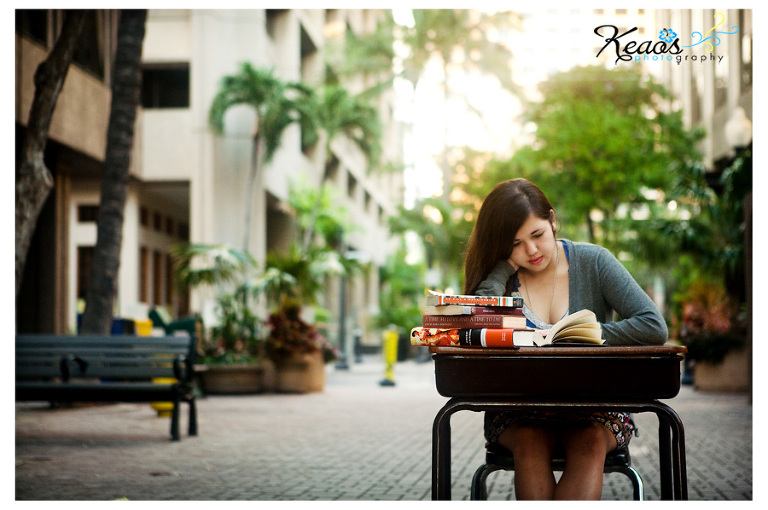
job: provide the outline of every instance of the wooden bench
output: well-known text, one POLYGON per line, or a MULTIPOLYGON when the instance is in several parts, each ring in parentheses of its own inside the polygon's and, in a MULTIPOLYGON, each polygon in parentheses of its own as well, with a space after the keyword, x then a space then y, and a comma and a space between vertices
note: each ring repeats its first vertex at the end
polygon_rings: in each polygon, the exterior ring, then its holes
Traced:
POLYGON ((179 440, 179 409, 182 401, 189 405, 188 435, 197 436, 197 422, 195 398, 193 387, 193 366, 196 349, 196 338, 187 336, 163 337, 131 336, 89 336, 16 335, 16 401, 81 402, 171 402, 173 406, 171 418, 171 440, 179 440), (175 382, 153 382, 153 378, 161 378, 175 382))

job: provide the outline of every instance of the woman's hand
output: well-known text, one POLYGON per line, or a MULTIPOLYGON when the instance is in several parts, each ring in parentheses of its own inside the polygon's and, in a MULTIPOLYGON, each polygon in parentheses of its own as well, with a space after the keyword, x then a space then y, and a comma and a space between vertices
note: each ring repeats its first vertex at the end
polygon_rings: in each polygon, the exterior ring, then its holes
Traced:
POLYGON ((507 262, 511 265, 515 272, 516 272, 519 270, 519 266, 514 262, 511 255, 510 256, 507 260, 507 262))

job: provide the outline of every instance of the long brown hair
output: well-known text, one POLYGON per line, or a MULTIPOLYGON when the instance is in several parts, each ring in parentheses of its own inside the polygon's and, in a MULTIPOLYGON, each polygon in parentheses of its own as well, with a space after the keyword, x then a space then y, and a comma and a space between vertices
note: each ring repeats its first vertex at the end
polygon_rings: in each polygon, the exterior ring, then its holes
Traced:
POLYGON ((464 294, 473 294, 478 285, 485 279, 499 260, 505 260, 511 255, 514 238, 520 228, 530 215, 549 220, 552 206, 542 191, 527 179, 517 178, 498 183, 485 199, 480 209, 476 223, 468 241, 465 264, 465 275, 464 294))

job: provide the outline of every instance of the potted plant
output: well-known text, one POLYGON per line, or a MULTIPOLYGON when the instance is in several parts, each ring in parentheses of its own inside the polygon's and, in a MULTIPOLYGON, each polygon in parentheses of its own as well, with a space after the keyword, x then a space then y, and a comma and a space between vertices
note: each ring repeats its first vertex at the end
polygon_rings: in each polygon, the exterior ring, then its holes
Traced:
POLYGON ((746 342, 746 330, 744 321, 721 284, 700 280, 693 281, 685 294, 682 309, 682 320, 679 333, 680 340, 687 346, 686 362, 694 374, 694 384, 697 389, 710 390, 742 390, 747 388, 749 383, 747 376, 741 368, 742 364, 733 362, 736 357, 743 355, 746 342))
POLYGON ((295 243, 287 251, 268 253, 267 262, 270 269, 293 276, 293 282, 286 279, 273 285, 266 291, 272 302, 277 304, 267 320, 269 331, 266 338, 265 352, 268 358, 273 361, 276 371, 276 391, 297 392, 322 391, 325 378, 325 364, 337 358, 340 353, 318 329, 314 323, 317 314, 315 308, 320 292, 324 289, 327 276, 333 274, 345 274, 353 264, 341 260, 338 252, 326 247, 310 246, 308 250, 302 252, 295 243))
POLYGON ((210 287, 214 288, 216 325, 206 330, 198 343, 202 361, 196 367, 204 393, 211 394, 255 393, 263 390, 264 378, 264 328, 263 321, 254 310, 256 300, 271 287, 288 285, 293 281, 292 277, 273 269, 259 272, 254 258, 246 251, 225 245, 186 244, 174 246, 173 251, 177 263, 176 270, 177 281, 182 288, 210 287))
POLYGON ((317 329, 302 318, 302 307, 299 301, 294 299, 286 299, 277 310, 269 315, 267 322, 270 330, 266 340, 266 353, 276 366, 276 389, 281 392, 302 393, 322 391, 325 384, 325 364, 336 359, 339 352, 317 329))
POLYGON ((210 330, 210 335, 201 343, 202 361, 199 372, 203 390, 206 394, 256 393, 263 390, 263 378, 261 330, 261 322, 248 306, 244 294, 245 290, 242 286, 232 294, 222 294, 216 298, 216 309, 219 316, 219 324, 210 330))

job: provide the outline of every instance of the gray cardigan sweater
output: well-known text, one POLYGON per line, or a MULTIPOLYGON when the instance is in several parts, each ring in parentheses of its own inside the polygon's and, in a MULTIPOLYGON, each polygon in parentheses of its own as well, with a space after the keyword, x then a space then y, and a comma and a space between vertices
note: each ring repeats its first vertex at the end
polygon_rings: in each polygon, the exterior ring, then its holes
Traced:
MULTIPOLYGON (((594 312, 603 329, 603 335, 608 345, 660 345, 665 343, 668 337, 668 331, 664 320, 651 299, 637 283, 623 265, 606 249, 596 245, 563 239, 567 246, 569 255, 569 312, 587 309, 594 312), (617 313, 620 320, 611 323, 613 311, 617 313)), ((486 279, 476 288, 475 295, 509 295, 514 270, 507 260, 498 262, 486 279)))

